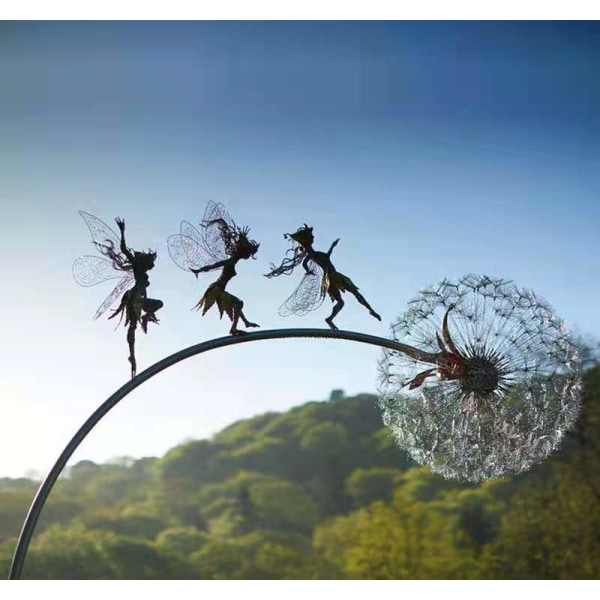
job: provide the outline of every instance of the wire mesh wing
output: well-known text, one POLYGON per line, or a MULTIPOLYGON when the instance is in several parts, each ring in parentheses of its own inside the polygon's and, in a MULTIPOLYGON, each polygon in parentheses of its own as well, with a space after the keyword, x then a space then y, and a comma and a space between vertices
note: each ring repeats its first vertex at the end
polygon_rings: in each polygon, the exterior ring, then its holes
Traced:
POLYGON ((84 287, 90 287, 111 279, 122 277, 122 273, 115 269, 111 260, 102 257, 85 255, 78 258, 74 261, 72 269, 74 279, 80 285, 84 287))
POLYGON ((236 225, 226 208, 220 203, 215 203, 210 200, 205 211, 202 222, 202 231, 201 236, 206 249, 214 260, 218 262, 227 259, 228 257, 225 241, 224 230, 236 231, 236 225))
POLYGON ((83 211, 79 211, 79 213, 88 227, 94 243, 101 253, 106 254, 104 249, 108 246, 112 247, 117 253, 120 246, 120 238, 106 223, 94 216, 83 211))
POLYGON ((168 238, 167 243, 169 254, 174 263, 182 269, 188 272, 191 268, 198 269, 212 262, 212 257, 198 240, 183 234, 175 234, 168 238))
POLYGON ((312 273, 306 273, 295 290, 281 306, 278 312, 280 316, 284 317, 292 315, 303 316, 312 311, 320 307, 324 300, 326 295, 322 285, 324 273, 322 269, 312 261, 309 264, 312 273))
POLYGON ((180 234, 189 238, 193 240, 200 246, 204 249, 204 240, 202 235, 200 231, 193 225, 187 221, 183 220, 180 225, 180 234))
POLYGON ((216 220, 217 219, 222 219, 232 229, 236 227, 235 223, 229 212, 223 204, 209 201, 206 208, 202 221, 203 223, 216 220))
POLYGON ((93 318, 97 319, 104 314, 129 287, 134 282, 134 277, 132 273, 127 273, 118 283, 113 290, 96 311, 93 318))

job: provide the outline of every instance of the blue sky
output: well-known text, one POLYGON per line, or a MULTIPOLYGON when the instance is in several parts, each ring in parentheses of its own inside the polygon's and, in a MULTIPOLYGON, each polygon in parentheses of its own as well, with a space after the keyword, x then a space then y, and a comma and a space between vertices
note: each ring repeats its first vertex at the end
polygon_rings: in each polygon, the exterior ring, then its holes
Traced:
MULTIPOLYGON (((117 215, 126 219, 129 246, 158 250, 158 265, 151 273, 151 295, 165 301, 159 325, 137 340, 139 370, 180 348, 227 333, 229 325, 212 312, 203 318, 190 310, 214 276, 188 277, 170 261, 165 241, 183 219, 198 223, 208 200, 224 203, 261 244, 258 260, 241 263, 230 290, 245 300, 247 317, 267 328, 322 325, 330 306, 302 318, 281 319, 276 312, 301 275, 270 281, 260 275, 288 249, 282 235, 307 222, 315 227, 316 247, 325 248, 339 236, 333 263, 352 278, 384 320, 380 324, 350 298, 337 320, 339 327, 386 336, 389 324, 423 286, 470 272, 510 278, 546 298, 575 330, 600 336, 598 266, 600 111, 600 29, 591 23, 406 22, 36 23, 0 24, 0 239, 3 246, 2 335, 0 381, 4 409, 0 432, 0 475, 18 476, 30 468, 45 471, 90 412, 128 378, 126 331, 91 317, 112 286, 82 289, 72 280, 71 265, 76 256, 95 252, 77 210, 89 211, 110 224, 117 215)), ((353 393, 375 391, 377 350, 343 342, 268 342, 223 350, 178 365, 137 390, 85 441, 73 459, 105 460, 118 455, 159 455, 184 439, 208 436, 234 420, 269 410, 282 410, 311 399, 325 399, 334 387, 353 393)))

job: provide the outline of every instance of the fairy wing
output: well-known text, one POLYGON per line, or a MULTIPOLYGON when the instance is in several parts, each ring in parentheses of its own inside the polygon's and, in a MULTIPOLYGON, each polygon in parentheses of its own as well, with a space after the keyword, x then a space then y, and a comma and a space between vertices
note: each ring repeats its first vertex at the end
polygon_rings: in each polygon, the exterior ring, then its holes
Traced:
POLYGON ((211 200, 208 204, 203 217, 202 224, 203 229, 201 235, 204 247, 215 262, 219 262, 228 258, 224 236, 227 231, 236 231, 236 225, 226 208, 220 203, 215 203, 211 200))
POLYGON ((209 201, 206 208, 202 221, 205 222, 213 221, 219 219, 221 219, 226 222, 229 227, 235 228, 235 222, 226 208, 223 204, 209 201))
POLYGON ((222 204, 210 201, 205 209, 200 230, 187 221, 182 221, 180 227, 180 234, 168 237, 168 247, 171 258, 179 267, 185 270, 200 268, 212 262, 219 262, 228 258, 225 241, 225 235, 228 230, 235 230, 236 226, 230 214, 222 204))
POLYGON ((115 269, 111 260, 102 257, 85 255, 78 258, 74 261, 72 269, 74 279, 80 285, 84 287, 90 287, 111 279, 122 277, 122 273, 115 269))
POLYGON ((208 253, 204 247, 198 240, 183 234, 175 234, 168 238, 167 243, 169 254, 174 263, 182 269, 188 271, 192 268, 197 269, 202 267, 212 262, 212 258, 208 253))
POLYGON ((122 277, 116 286, 95 313, 94 319, 97 319, 104 314, 134 281, 134 275, 130 270, 116 268, 114 259, 110 259, 109 248, 115 256, 119 254, 120 240, 116 233, 105 223, 93 215, 83 211, 79 211, 91 234, 94 245, 104 257, 88 256, 83 256, 76 259, 73 265, 73 275, 76 282, 81 285, 87 287, 95 285, 107 280, 122 277), (125 270, 125 275, 121 274, 125 270))
POLYGON ((183 220, 180 225, 180 234, 189 238, 193 240, 202 247, 204 247, 204 240, 202 235, 197 228, 187 221, 183 220))
POLYGON ((97 319, 104 314, 127 289, 132 284, 134 280, 133 274, 128 272, 118 283, 111 293, 100 306, 96 312, 93 318, 97 319))
POLYGON ((312 311, 320 307, 325 298, 325 291, 322 285, 324 273, 322 269, 315 263, 311 261, 308 263, 312 273, 306 273, 295 290, 281 306, 278 312, 280 316, 284 317, 292 315, 303 316, 312 311))
POLYGON ((106 223, 94 216, 83 211, 79 211, 80 216, 82 217, 88 228, 92 236, 93 242, 101 253, 106 255, 106 249, 108 245, 117 252, 120 246, 120 238, 106 223))

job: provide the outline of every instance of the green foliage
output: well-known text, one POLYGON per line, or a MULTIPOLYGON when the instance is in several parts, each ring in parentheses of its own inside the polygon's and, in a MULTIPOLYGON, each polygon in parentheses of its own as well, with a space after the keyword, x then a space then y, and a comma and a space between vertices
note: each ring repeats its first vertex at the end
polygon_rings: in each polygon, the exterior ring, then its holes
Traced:
POLYGON ((544 482, 530 482, 512 498, 509 510, 502 518, 502 525, 499 535, 487 549, 486 558, 492 576, 500 576, 513 579, 598 579, 600 575, 600 499, 595 490, 573 465, 555 467, 554 477, 544 482))
POLYGON ((169 554, 161 552, 157 546, 148 542, 124 537, 110 537, 100 546, 107 562, 111 567, 113 579, 174 579, 187 578, 190 574, 186 564, 169 554))
POLYGON ((252 505, 257 525, 262 529, 291 530, 310 535, 318 519, 318 512, 315 504, 308 493, 299 486, 291 482, 279 479, 255 484, 249 490, 249 499, 252 505))
POLYGON ((258 532, 227 540, 213 539, 199 551, 193 554, 190 561, 195 571, 204 579, 328 579, 335 571, 335 567, 330 565, 308 547, 304 548, 294 547, 274 537, 258 532))
POLYGON ((97 530, 93 531, 86 530, 82 524, 75 524, 67 528, 54 525, 40 535, 31 546, 24 571, 24 577, 31 579, 111 579, 114 573, 103 552, 103 543, 113 537, 112 533, 97 530))
POLYGON ((505 496, 507 485, 505 480, 494 480, 483 483, 476 488, 451 490, 444 494, 436 504, 441 512, 453 522, 455 533, 455 543, 460 547, 472 550, 475 556, 479 556, 484 547, 495 539, 500 529, 501 519, 506 510, 506 501, 505 496))
POLYGON ((460 571, 459 551, 453 543, 453 534, 451 525, 436 508, 430 504, 415 501, 404 487, 396 491, 392 504, 378 502, 344 517, 339 517, 328 524, 318 527, 315 533, 315 548, 338 567, 349 579, 444 579, 463 575, 460 571))
POLYGON ((468 487, 468 484, 461 484, 455 480, 448 480, 434 474, 426 467, 413 468, 405 472, 398 482, 407 498, 419 502, 428 502, 439 499, 448 491, 468 487))
POLYGON ((162 530, 156 538, 156 547, 166 554, 172 554, 184 558, 188 558, 194 553, 202 549, 209 537, 205 534, 192 527, 173 527, 162 530))
POLYGON ((111 532, 86 529, 82 523, 75 523, 67 528, 56 526, 51 527, 36 539, 31 548, 24 572, 25 577, 31 579, 162 579, 186 577, 191 574, 187 565, 170 554, 162 552, 157 545, 140 540, 115 535, 111 532))
MULTIPOLYGON (((82 460, 59 480, 43 513, 26 562, 24 577, 44 579, 282 579, 599 578, 600 570, 600 367, 586 373, 585 404, 577 430, 567 437, 559 453, 523 476, 471 485, 445 480, 422 467, 417 467, 397 447, 389 431, 383 428, 374 396, 360 395, 349 399, 339 390, 326 402, 311 402, 281 414, 269 413, 232 424, 210 440, 194 441, 175 447, 162 458, 120 459, 104 466, 82 460)), ((0 479, 0 570, 6 575, 20 528, 39 481, 0 479)))
POLYGON ((111 531, 119 535, 153 540, 168 524, 165 520, 158 515, 149 514, 147 507, 126 506, 122 509, 108 508, 101 508, 89 511, 81 515, 78 520, 88 529, 97 529, 111 531))
POLYGON ((18 536, 23 522, 34 496, 34 492, 30 491, 15 489, 8 489, 6 490, 0 490, 0 542, 18 536))
POLYGON ((389 502, 392 498, 393 491, 399 480, 402 473, 399 469, 387 468, 371 468, 367 469, 359 468, 354 471, 346 480, 345 488, 346 494, 353 499, 353 507, 358 508, 367 505, 379 500, 389 502))

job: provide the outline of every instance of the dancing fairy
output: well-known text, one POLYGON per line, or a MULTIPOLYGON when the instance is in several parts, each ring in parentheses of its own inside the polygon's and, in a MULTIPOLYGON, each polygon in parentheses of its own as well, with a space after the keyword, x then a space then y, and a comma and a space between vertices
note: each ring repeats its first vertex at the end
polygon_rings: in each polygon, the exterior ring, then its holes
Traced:
POLYGON ((146 334, 148 322, 158 323, 155 313, 163 306, 163 301, 146 297, 149 284, 148 271, 153 268, 156 260, 156 253, 152 251, 143 252, 130 249, 125 242, 125 222, 117 217, 116 222, 120 232, 120 237, 105 223, 93 215, 79 211, 90 231, 94 245, 102 256, 83 256, 76 259, 73 265, 73 275, 77 283, 85 287, 92 286, 111 279, 121 277, 116 286, 95 313, 94 319, 98 319, 121 297, 120 304, 112 313, 109 319, 119 316, 119 324, 125 316, 125 325, 128 329, 127 336, 132 379, 136 375, 137 367, 135 355, 135 332, 139 323, 146 334))
POLYGON ((331 329, 337 329, 333 321, 345 304, 342 295, 343 291, 351 293, 361 305, 365 306, 373 317, 381 321, 380 315, 376 313, 359 291, 358 287, 354 284, 350 278, 337 271, 333 265, 331 259, 332 252, 340 240, 336 239, 331 245, 327 252, 315 251, 313 247, 314 240, 313 228, 305 224, 294 233, 284 235, 284 238, 292 240, 293 247, 288 250, 286 257, 279 266, 271 265, 271 270, 265 276, 269 278, 290 274, 301 263, 306 273, 297 288, 279 309, 279 315, 284 316, 295 315, 302 316, 318 308, 322 304, 327 294, 335 304, 331 314, 325 320, 331 329))
POLYGON ((226 291, 227 284, 236 274, 235 266, 239 261, 255 257, 259 244, 248 237, 250 229, 237 226, 223 205, 210 201, 206 209, 199 230, 185 220, 181 222, 180 233, 170 236, 168 240, 169 253, 175 264, 184 270, 193 272, 197 278, 199 273, 222 269, 218 279, 210 285, 194 308, 202 311, 203 316, 214 304, 219 309, 221 319, 224 313, 231 319, 232 325, 229 333, 233 335, 246 333, 238 328, 238 322, 240 318, 247 328, 260 327, 255 323, 248 321, 243 312, 244 301, 226 291))

